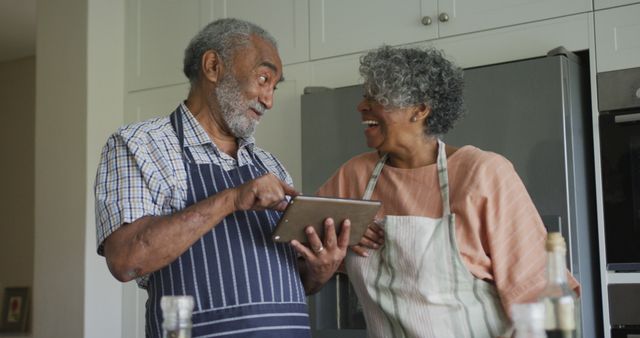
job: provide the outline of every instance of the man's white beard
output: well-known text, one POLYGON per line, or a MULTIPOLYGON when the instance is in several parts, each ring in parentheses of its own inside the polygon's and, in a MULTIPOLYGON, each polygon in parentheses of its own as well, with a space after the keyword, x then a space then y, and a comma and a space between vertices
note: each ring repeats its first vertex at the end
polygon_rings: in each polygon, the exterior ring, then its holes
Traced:
POLYGON ((252 108, 262 114, 266 111, 265 107, 258 102, 252 102, 244 98, 238 82, 233 75, 227 73, 222 79, 215 91, 223 119, 229 129, 234 136, 240 138, 247 138, 252 136, 255 130, 259 120, 247 116, 249 109, 252 108))

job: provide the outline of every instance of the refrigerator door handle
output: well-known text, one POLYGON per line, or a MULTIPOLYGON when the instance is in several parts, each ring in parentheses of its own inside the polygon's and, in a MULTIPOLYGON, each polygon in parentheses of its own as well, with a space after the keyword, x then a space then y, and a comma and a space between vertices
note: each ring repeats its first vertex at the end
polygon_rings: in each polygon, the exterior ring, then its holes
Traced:
POLYGON ((635 113, 633 114, 617 115, 614 117, 615 123, 622 123, 638 121, 640 120, 640 113, 635 113))

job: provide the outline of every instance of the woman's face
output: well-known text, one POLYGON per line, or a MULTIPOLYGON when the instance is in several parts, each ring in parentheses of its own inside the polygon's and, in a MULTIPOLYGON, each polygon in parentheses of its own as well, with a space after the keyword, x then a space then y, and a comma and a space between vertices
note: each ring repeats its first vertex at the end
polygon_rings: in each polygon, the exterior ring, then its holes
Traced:
POLYGON ((377 149, 382 152, 386 152, 393 153, 415 141, 416 135, 422 135, 422 125, 421 120, 416 123, 411 121, 416 109, 412 107, 404 108, 386 108, 382 105, 372 98, 365 95, 362 101, 358 104, 357 108, 362 117, 362 123, 365 128, 364 132, 368 147, 377 149))

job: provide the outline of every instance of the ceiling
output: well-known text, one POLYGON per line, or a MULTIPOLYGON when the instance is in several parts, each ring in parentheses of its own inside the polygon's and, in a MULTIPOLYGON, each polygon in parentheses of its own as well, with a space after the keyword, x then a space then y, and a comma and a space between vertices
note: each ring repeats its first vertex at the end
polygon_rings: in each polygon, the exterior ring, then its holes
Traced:
POLYGON ((0 0, 0 62, 13 60, 35 55, 36 10, 36 0, 0 0))

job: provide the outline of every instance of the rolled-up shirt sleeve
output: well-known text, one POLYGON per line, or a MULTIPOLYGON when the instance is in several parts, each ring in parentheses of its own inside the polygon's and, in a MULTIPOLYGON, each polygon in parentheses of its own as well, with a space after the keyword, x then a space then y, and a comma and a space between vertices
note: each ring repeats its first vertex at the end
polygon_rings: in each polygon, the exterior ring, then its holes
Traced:
POLYGON ((132 222, 146 215, 158 215, 162 213, 162 206, 164 202, 164 193, 167 189, 159 178, 160 172, 157 161, 154 161, 152 154, 146 146, 135 139, 130 139, 126 141, 122 134, 118 132, 109 137, 102 151, 95 182, 95 204, 98 254, 103 255, 103 241, 112 233, 124 224, 132 222))

